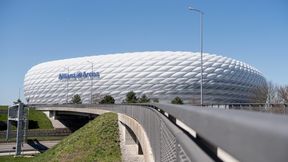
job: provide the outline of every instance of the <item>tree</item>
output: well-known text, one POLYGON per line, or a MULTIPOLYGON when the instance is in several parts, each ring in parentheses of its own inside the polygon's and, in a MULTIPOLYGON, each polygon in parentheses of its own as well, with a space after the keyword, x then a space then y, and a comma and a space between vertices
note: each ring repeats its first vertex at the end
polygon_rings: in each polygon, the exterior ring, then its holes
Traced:
POLYGON ((171 102, 173 104, 183 104, 183 100, 179 97, 178 96, 174 98, 171 102))
POLYGON ((73 96, 72 99, 72 103, 75 104, 82 104, 82 101, 80 95, 77 94, 73 96))
POLYGON ((278 91, 278 86, 272 82, 270 80, 267 84, 268 87, 266 88, 268 88, 267 93, 267 100, 266 102, 270 104, 273 103, 279 103, 280 101, 280 100, 277 93, 278 91))
POLYGON ((136 95, 133 91, 131 91, 126 94, 126 100, 125 98, 126 103, 137 103, 138 99, 136 95))
POLYGON ((146 103, 150 102, 150 98, 148 98, 144 93, 139 100, 139 103, 146 103))
POLYGON ((281 99, 279 95, 279 89, 277 85, 270 81, 266 84, 262 86, 256 87, 253 92, 253 96, 251 96, 251 101, 249 102, 256 103, 265 103, 272 104, 279 103, 281 99))
POLYGON ((110 95, 106 95, 99 103, 100 104, 114 104, 115 103, 115 99, 111 96, 110 95))
POLYGON ((265 85, 259 86, 254 89, 252 93, 253 93, 251 97, 251 98, 250 102, 253 103, 266 103, 267 98, 268 94, 268 86, 266 83, 265 85))
POLYGON ((284 86, 280 86, 278 89, 278 95, 281 100, 285 103, 288 103, 288 85, 284 86))

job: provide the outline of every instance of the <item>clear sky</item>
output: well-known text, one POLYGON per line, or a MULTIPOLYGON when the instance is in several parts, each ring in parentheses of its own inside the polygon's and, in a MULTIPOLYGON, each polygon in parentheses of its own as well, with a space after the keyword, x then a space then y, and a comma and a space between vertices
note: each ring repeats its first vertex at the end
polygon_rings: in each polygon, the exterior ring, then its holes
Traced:
POLYGON ((0 0, 0 78, 0 104, 10 104, 18 98, 19 87, 23 101, 23 81, 25 74, 32 66, 42 62, 59 59, 92 55, 123 52, 164 50, 179 51, 199 51, 199 14, 187 10, 189 5, 204 11, 204 52, 227 56, 248 63, 261 71, 267 79, 281 85, 288 85, 288 0, 282 0, 163 0, 24 0, 0 0))

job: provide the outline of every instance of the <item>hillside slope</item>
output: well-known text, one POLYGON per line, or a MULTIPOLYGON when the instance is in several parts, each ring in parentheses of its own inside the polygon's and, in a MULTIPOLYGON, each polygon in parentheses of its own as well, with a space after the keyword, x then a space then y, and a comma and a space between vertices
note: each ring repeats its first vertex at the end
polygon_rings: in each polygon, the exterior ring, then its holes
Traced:
POLYGON ((25 161, 40 162, 47 162, 45 161, 54 162, 77 162, 81 161, 86 162, 121 162, 121 154, 120 147, 119 134, 117 120, 117 114, 113 113, 105 113, 91 121, 83 127, 78 130, 66 138, 54 147, 43 154, 39 154, 32 158, 16 158, 2 159, 0 156, 0 161, 17 161, 21 162, 25 161))

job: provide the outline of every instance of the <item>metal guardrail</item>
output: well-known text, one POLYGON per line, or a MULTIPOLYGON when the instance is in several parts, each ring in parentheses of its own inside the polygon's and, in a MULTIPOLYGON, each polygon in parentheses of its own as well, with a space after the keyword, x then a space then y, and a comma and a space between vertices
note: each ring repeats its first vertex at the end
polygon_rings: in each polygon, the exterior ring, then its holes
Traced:
MULTIPOLYGON (((59 128, 57 129, 43 129, 39 130, 35 129, 36 130, 30 129, 32 130, 27 130, 27 138, 30 137, 42 137, 53 136, 57 137, 62 136, 67 136, 71 134, 72 133, 69 129, 65 128, 59 128)), ((10 133, 10 138, 15 138, 17 134, 18 133, 14 130, 13 129, 10 133)), ((7 131, 0 131, 0 138, 5 138, 6 134, 7 131)))
POLYGON ((206 107, 219 108, 223 109, 227 109, 244 110, 252 111, 263 112, 279 114, 288 115, 288 104, 277 104, 271 103, 273 104, 263 103, 229 103, 225 104, 208 104, 204 106, 206 107))
POLYGON ((164 105, 162 104, 153 104, 154 108, 158 108, 184 123, 190 128, 194 130, 201 139, 208 143, 211 149, 217 148, 221 148, 238 160, 241 161, 265 162, 274 161, 280 162, 288 161, 288 120, 287 116, 264 113, 251 112, 245 111, 225 110, 209 108, 202 108, 190 106, 164 105))
MULTIPOLYGON (((108 110, 125 114, 137 120, 144 128, 148 136, 152 148, 155 161, 222 161, 223 159, 219 158, 217 150, 223 150, 234 158, 239 161, 268 162, 272 161, 283 162, 288 161, 288 116, 263 113, 210 108, 204 108, 192 106, 164 104, 147 104, 145 105, 52 105, 49 107, 64 107, 93 108, 108 110), (196 137, 194 137, 176 125, 178 119, 180 121, 196 132, 196 137), (167 118, 162 113, 169 117, 167 118)), ((44 105, 42 107, 48 107, 50 106, 44 105)))

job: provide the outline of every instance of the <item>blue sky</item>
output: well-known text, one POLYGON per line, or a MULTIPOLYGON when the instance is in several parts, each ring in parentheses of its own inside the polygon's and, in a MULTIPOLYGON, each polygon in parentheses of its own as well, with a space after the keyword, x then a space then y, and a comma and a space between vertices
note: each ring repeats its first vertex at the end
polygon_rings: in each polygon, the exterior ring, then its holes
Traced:
POLYGON ((204 11, 204 51, 210 53, 231 57, 248 63, 260 70, 267 79, 281 85, 288 85, 288 0, 243 0, 239 1, 225 0, 144 0, 60 0, 0 0, 0 56, 1 64, 0 71, 1 75, 0 84, 0 104, 11 104, 13 100, 17 99, 19 87, 23 100, 23 80, 26 72, 34 65, 42 62, 59 59, 92 55, 123 52, 163 50, 180 51, 199 51, 199 14, 187 10, 189 5, 204 11))

